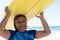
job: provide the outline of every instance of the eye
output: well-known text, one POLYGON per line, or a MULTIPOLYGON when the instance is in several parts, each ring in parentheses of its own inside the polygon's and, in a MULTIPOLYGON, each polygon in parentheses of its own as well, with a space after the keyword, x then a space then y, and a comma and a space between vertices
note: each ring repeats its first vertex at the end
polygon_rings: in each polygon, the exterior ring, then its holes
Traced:
POLYGON ((21 21, 24 23, 26 23, 26 21, 21 21))
POLYGON ((18 24, 21 22, 16 22, 18 24))
POLYGON ((26 21, 18 21, 17 24, 22 23, 26 23, 26 21))

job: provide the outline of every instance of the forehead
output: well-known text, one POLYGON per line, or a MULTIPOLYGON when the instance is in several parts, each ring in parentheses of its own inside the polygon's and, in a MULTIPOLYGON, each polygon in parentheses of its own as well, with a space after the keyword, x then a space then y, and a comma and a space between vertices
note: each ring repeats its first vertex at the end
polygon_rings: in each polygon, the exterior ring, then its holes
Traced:
POLYGON ((21 16, 16 19, 14 20, 18 21, 16 20, 21 21, 27 20, 23 17, 21 16))

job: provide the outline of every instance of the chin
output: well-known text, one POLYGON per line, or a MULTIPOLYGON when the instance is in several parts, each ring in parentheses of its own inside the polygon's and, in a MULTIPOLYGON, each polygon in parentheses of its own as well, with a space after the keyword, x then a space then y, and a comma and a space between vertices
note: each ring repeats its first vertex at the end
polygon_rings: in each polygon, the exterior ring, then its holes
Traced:
POLYGON ((19 30, 19 32, 23 32, 27 30, 19 30))
POLYGON ((26 31, 27 28, 25 27, 21 27, 23 28, 18 28, 20 29, 17 31, 22 32, 26 31))

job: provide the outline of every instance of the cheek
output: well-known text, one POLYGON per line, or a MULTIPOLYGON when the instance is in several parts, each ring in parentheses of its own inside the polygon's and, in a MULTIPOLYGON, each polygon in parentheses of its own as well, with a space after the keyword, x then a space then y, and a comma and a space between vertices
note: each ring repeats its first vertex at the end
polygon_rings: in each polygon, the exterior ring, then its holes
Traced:
POLYGON ((25 26, 27 26, 27 23, 25 23, 25 26))
POLYGON ((15 24, 17 28, 20 24, 15 24))

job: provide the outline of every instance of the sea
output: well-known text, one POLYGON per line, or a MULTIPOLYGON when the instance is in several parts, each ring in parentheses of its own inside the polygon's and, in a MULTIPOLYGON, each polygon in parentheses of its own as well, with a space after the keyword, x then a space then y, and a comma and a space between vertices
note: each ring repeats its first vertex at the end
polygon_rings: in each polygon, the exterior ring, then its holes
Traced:
MULTIPOLYGON (((50 30, 51 30, 51 34, 47 36, 37 39, 33 39, 36 40, 60 40, 60 26, 49 26, 50 30)), ((28 25, 27 30, 44 30, 43 26, 29 26, 28 25)))
MULTIPOLYGON (((27 30, 44 30, 43 26, 29 26, 28 25, 27 30)), ((49 26, 50 30, 53 31, 60 32, 60 26, 49 26)))
MULTIPOLYGON (((51 34, 47 36, 37 39, 33 39, 36 40, 60 40, 60 26, 49 26, 50 30, 51 30, 51 34)), ((28 25, 27 30, 44 30, 43 27, 44 26, 29 26, 28 25)), ((3 40, 8 40, 4 38, 0 36, 0 39, 3 40)))

